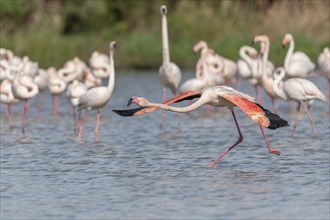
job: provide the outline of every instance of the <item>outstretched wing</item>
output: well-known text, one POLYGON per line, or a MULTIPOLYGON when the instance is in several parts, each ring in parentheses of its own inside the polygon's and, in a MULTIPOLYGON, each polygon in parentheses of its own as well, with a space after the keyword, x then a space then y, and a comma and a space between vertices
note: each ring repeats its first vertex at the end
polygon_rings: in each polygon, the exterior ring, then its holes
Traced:
POLYGON ((236 106, 242 110, 251 120, 256 122, 264 127, 271 129, 276 129, 280 127, 287 126, 288 126, 288 122, 285 120, 279 117, 279 115, 275 114, 264 108, 260 105, 252 101, 251 101, 244 97, 242 97, 236 94, 224 93, 219 93, 220 96, 231 102, 236 106))
MULTIPOLYGON (((154 107, 139 107, 139 108, 124 110, 111 110, 121 116, 127 117, 130 116, 136 116, 152 112, 158 110, 158 108, 154 107)), ((199 98, 201 95, 201 91, 188 91, 188 92, 181 94, 172 98, 162 103, 166 105, 173 103, 180 102, 186 100, 191 100, 195 98, 199 98)))

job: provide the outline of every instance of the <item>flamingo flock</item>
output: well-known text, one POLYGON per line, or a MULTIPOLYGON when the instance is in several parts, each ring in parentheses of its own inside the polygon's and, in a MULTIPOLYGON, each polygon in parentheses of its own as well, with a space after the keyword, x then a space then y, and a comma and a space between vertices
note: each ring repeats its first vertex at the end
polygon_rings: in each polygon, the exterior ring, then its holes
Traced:
MULTIPOLYGON (((283 48, 289 44, 289 48, 283 60, 283 65, 276 67, 269 58, 270 45, 271 41, 267 35, 257 35, 253 37, 253 43, 260 45, 260 50, 249 45, 242 45, 238 53, 239 57, 238 61, 231 60, 219 54, 203 40, 197 42, 192 48, 195 53, 201 52, 195 67, 195 76, 181 83, 182 74, 179 66, 170 60, 170 53, 167 18, 168 9, 164 4, 160 8, 162 43, 162 62, 159 69, 159 75, 162 87, 163 103, 150 102, 146 98, 133 96, 128 100, 128 105, 135 104, 140 106, 134 109, 112 110, 117 114, 124 117, 143 115, 160 109, 163 111, 160 126, 162 130, 167 111, 172 111, 177 113, 178 122, 180 113, 191 112, 203 106, 227 107, 231 113, 238 133, 238 140, 211 163, 208 167, 211 168, 232 149, 244 140, 234 110, 235 106, 245 113, 250 120, 258 124, 267 147, 270 153, 278 155, 281 153, 271 146, 263 129, 276 129, 290 125, 288 121, 279 116, 278 99, 297 102, 297 113, 291 136, 295 133, 301 113, 299 109, 302 105, 312 127, 312 136, 316 138, 316 131, 311 113, 311 107, 315 99, 327 103, 327 98, 314 83, 307 78, 315 74, 317 67, 321 76, 327 78, 329 86, 328 99, 330 98, 330 52, 328 46, 321 51, 316 64, 303 52, 294 50, 295 44, 293 35, 289 33, 285 34, 282 41, 283 48), (251 88, 255 87, 257 91, 257 98, 239 91, 241 80, 248 80, 251 88), (273 113, 262 106, 262 88, 269 97, 273 105, 273 113), (174 106, 170 104, 178 103, 189 99, 189 104, 184 107, 174 106), (173 97, 167 100, 167 89, 172 91, 173 97), (236 89, 229 86, 236 84, 236 89), (198 100, 193 102, 193 98, 198 100)), ((58 117, 59 104, 58 99, 64 92, 73 111, 74 129, 78 143, 82 138, 83 127, 86 122, 89 111, 97 111, 95 130, 95 143, 99 140, 99 127, 102 109, 106 106, 111 98, 115 85, 115 73, 114 54, 118 44, 113 40, 109 45, 109 55, 94 51, 86 63, 78 57, 69 60, 60 68, 50 67, 46 69, 40 68, 38 63, 31 60, 26 56, 20 58, 10 50, 0 47, 0 100, 6 107, 6 116, 8 120, 9 130, 13 129, 13 121, 11 115, 11 106, 20 102, 24 102, 23 116, 21 122, 22 135, 25 135, 25 131, 28 121, 29 100, 38 96, 38 112, 43 110, 43 95, 46 90, 52 95, 52 117, 58 117), (85 111, 84 117, 80 117, 83 110, 85 111), (107 86, 102 82, 107 80, 107 86)))

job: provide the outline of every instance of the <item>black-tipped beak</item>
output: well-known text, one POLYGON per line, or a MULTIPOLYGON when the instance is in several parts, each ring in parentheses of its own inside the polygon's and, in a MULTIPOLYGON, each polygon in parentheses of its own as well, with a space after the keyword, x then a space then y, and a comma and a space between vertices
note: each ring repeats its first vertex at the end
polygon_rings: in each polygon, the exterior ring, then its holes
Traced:
POLYGON ((253 39, 251 43, 252 45, 255 44, 254 39, 253 39))
POLYGON ((285 48, 287 46, 284 44, 282 44, 282 48, 285 48))
POLYGON ((130 106, 132 104, 133 100, 133 98, 130 98, 127 104, 127 106, 130 106))

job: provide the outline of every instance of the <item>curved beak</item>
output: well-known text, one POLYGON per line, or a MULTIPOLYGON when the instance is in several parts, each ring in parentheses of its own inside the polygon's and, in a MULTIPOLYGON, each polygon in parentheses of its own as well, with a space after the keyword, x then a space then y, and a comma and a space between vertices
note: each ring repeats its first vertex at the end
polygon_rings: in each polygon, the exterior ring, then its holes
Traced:
POLYGON ((133 102, 133 98, 130 98, 127 104, 127 106, 130 106, 133 102))

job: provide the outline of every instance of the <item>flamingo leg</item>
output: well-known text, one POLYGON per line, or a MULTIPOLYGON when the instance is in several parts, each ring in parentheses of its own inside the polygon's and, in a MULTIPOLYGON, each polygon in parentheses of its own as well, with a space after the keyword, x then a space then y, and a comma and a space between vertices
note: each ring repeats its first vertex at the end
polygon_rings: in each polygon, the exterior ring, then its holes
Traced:
POLYGON ((24 111, 22 121, 22 134, 25 134, 25 126, 27 119, 28 104, 27 100, 25 100, 24 109, 24 111))
POLYGON ((280 151, 277 150, 271 147, 264 132, 263 128, 259 123, 259 126, 260 128, 266 143, 268 148, 269 148, 270 153, 278 155, 280 155, 280 151))
POLYGON ((99 134, 98 130, 99 124, 101 113, 102 112, 98 111, 97 116, 95 130, 94 129, 95 135, 95 142, 98 142, 98 132, 99 134))
POLYGON ((9 128, 10 130, 14 128, 13 127, 11 115, 11 108, 10 104, 6 104, 6 113, 8 120, 9 128))
POLYGON ((314 123, 314 122, 309 112, 304 103, 305 102, 301 102, 304 109, 307 115, 311 125, 313 133, 313 137, 316 138, 315 130, 314 123))
POLYGON ((237 130, 238 130, 239 136, 238 140, 236 141, 234 145, 233 145, 229 148, 217 158, 209 165, 208 164, 208 168, 211 168, 223 157, 231 150, 240 143, 242 142, 243 138, 243 137, 238 124, 234 111, 231 111, 234 119, 237 130))
POLYGON ((292 138, 295 132, 296 126, 297 128, 299 118, 301 113, 300 114, 300 110, 301 102, 298 102, 297 108, 296 119, 293 129, 291 135, 292 138))
POLYGON ((85 122, 87 119, 88 115, 88 111, 86 109, 83 120, 79 122, 79 128, 78 130, 77 141, 80 141, 81 140, 81 136, 83 128, 83 126, 85 122))
MULTIPOLYGON (((164 128, 163 127, 164 121, 165 123, 166 114, 166 110, 163 110, 162 113, 162 118, 160 126, 160 129, 164 128)), ((167 91, 166 87, 163 87, 163 102, 165 102, 167 97, 167 91)))
POLYGON ((53 116, 57 116, 57 103, 58 99, 57 101, 57 96, 53 95, 52 99, 53 97, 53 107, 52 114, 53 116))
POLYGON ((75 106, 72 105, 71 107, 72 109, 72 113, 73 113, 72 115, 73 119, 74 131, 75 135, 77 131, 76 129, 77 127, 77 123, 76 120, 77 122, 76 117, 76 110, 75 106))

